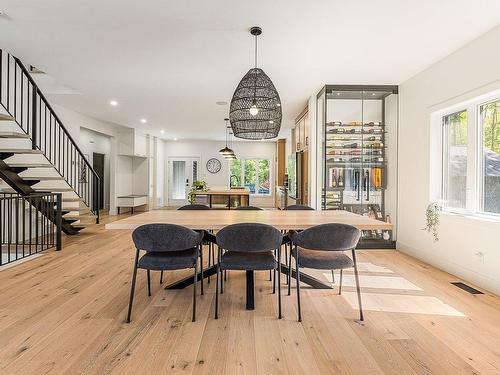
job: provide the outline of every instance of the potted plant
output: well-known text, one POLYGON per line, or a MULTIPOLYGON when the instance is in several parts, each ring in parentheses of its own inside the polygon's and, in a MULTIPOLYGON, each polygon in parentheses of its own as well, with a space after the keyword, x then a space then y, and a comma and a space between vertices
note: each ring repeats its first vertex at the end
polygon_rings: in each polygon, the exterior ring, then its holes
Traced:
POLYGON ((196 201, 196 192, 204 191, 208 191, 207 183, 204 181, 199 180, 201 181, 193 181, 190 192, 188 194, 188 200, 190 204, 194 204, 196 201))

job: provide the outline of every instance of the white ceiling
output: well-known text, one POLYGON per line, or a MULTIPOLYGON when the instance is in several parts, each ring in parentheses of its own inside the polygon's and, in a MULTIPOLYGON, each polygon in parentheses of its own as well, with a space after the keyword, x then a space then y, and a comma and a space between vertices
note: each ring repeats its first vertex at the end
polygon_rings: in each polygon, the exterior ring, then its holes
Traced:
POLYGON ((142 128, 155 135, 164 128, 166 138, 224 139, 223 118, 227 116, 228 107, 216 106, 215 101, 230 101, 235 87, 253 63, 253 40, 248 31, 249 26, 258 25, 262 27, 259 64, 272 79, 281 96, 284 113, 283 127, 290 127, 310 96, 326 83, 361 84, 397 84, 402 82, 500 23, 500 0, 359 0, 355 1, 337 0, 209 0, 79 0, 2 0, 0 7, 0 46, 47 73, 60 84, 70 88, 67 95, 60 88, 50 98, 57 103, 100 119, 128 126, 142 128), (119 106, 115 108, 109 106, 110 99, 118 100, 119 106), (148 125, 140 125, 140 118, 148 118, 148 125))

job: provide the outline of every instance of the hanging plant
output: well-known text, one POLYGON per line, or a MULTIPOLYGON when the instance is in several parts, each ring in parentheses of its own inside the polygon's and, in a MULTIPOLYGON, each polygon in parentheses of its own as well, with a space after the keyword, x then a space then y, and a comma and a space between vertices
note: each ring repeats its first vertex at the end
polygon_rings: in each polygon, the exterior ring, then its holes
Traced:
POLYGON ((438 231, 439 227, 439 215, 442 208, 438 202, 432 202, 427 206, 426 213, 426 228, 423 230, 427 230, 427 232, 432 233, 435 242, 439 241, 438 231))

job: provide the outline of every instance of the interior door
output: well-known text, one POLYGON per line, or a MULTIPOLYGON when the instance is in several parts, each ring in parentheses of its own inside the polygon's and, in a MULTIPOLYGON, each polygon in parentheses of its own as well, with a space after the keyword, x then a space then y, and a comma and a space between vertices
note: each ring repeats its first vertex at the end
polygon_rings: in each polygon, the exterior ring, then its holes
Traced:
POLYGON ((104 169, 105 155, 100 153, 95 153, 94 151, 93 156, 93 168, 96 172, 99 177, 99 192, 100 190, 99 199, 99 209, 104 209, 104 169))
POLYGON ((186 157, 182 158, 169 158, 168 163, 168 171, 169 181, 168 185, 169 197, 169 206, 181 206, 189 203, 188 200, 188 194, 191 188, 193 181, 198 180, 198 172, 200 163, 200 159, 196 157, 186 157))

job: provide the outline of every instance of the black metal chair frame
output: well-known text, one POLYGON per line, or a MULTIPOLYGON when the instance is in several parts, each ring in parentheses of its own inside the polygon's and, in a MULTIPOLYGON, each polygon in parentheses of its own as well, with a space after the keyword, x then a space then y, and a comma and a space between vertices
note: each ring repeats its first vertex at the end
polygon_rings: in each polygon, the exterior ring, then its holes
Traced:
MULTIPOLYGON (((298 248, 297 244, 293 243, 293 239, 290 240, 293 245, 293 249, 295 256, 295 269, 297 296, 298 317, 298 321, 301 322, 302 320, 301 310, 300 289, 300 269, 299 262, 300 252, 298 248)), ((357 295, 359 308, 360 317, 359 321, 364 321, 364 318, 362 306, 361 293, 359 280, 359 276, 356 257, 355 248, 353 248, 349 251, 351 251, 355 276, 356 288, 357 295)), ((290 295, 291 281, 292 276, 291 275, 292 271, 291 262, 292 254, 290 251, 290 264, 288 276, 288 295, 290 295)), ((339 290, 338 294, 341 295, 343 269, 340 269, 340 277, 339 290)), ((332 272, 332 278, 333 276, 333 269, 332 272)), ((337 249, 332 251, 338 251, 337 249)), ((316 250, 314 249, 308 249, 311 250, 316 250)))
MULTIPOLYGON (((198 262, 198 258, 200 258, 201 271, 201 295, 204 295, 203 278, 203 260, 202 243, 200 238, 200 243, 197 247, 198 249, 198 253, 196 257, 195 256, 193 287, 193 302, 192 321, 195 322, 196 312, 196 300, 197 282, 198 262)), ((137 273, 138 268, 140 251, 143 249, 136 248, 136 252, 135 256, 133 272, 130 295, 127 318, 126 322, 130 324, 134 296, 136 283, 137 273)), ((147 275, 148 296, 151 296, 151 276, 150 269, 146 269, 147 275)), ((163 270, 161 270, 161 279, 163 275, 163 270)), ((148 251, 144 250, 147 254, 148 251)), ((183 248, 178 250, 184 250, 183 248)))

